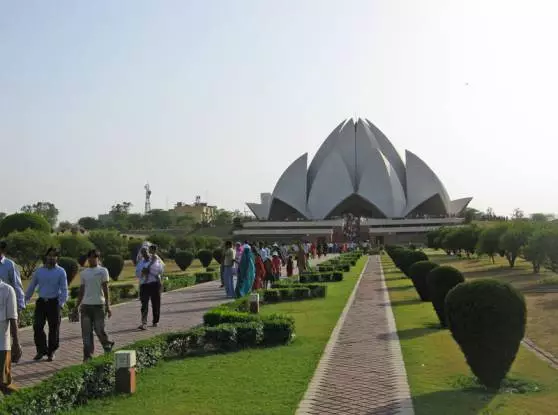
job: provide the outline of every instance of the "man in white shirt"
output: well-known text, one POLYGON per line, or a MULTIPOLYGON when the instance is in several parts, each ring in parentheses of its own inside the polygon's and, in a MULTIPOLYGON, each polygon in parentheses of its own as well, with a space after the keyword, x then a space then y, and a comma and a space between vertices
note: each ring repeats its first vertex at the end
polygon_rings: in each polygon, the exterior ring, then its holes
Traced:
POLYGON ((109 353, 114 348, 114 342, 110 341, 105 331, 105 313, 110 319, 111 315, 108 286, 109 274, 107 269, 99 265, 99 260, 100 254, 98 250, 94 249, 88 252, 88 267, 83 270, 80 274, 81 286, 76 306, 80 312, 83 345, 84 361, 88 361, 92 358, 94 351, 94 345, 93 330, 101 343, 105 353, 109 353))
POLYGON ((1 372, 0 383, 0 391, 4 394, 10 394, 18 389, 12 384, 11 369, 11 361, 17 362, 21 358, 22 350, 19 342, 17 322, 18 318, 17 307, 17 303, 15 291, 11 286, 0 280, 0 368, 1 372))
POLYGON ((139 280, 140 288, 141 314, 141 324, 138 328, 141 330, 147 330, 147 322, 149 303, 151 301, 153 327, 157 327, 160 319, 161 293, 162 289, 161 279, 164 269, 164 265, 156 253, 157 249, 156 245, 151 245, 149 251, 143 247, 141 250, 142 260, 137 263, 136 270, 136 275, 139 280))

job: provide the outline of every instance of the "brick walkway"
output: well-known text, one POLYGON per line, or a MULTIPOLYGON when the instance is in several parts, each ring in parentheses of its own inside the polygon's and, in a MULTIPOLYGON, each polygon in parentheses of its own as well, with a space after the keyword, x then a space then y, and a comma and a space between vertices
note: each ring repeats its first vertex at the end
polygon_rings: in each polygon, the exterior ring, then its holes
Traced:
MULTIPOLYGON (((214 281, 163 294, 159 327, 141 331, 137 329, 140 323, 140 301, 132 301, 112 306, 113 317, 106 322, 106 330, 111 340, 116 342, 115 348, 120 348, 133 342, 167 332, 172 331, 186 330, 201 323, 203 314, 209 309, 221 303, 228 301, 225 297, 219 282, 214 281)), ((46 358, 39 362, 34 362, 32 359, 36 352, 34 344, 32 326, 20 330, 20 340, 24 353, 22 359, 19 363, 12 366, 12 373, 15 383, 20 387, 30 386, 43 380, 62 368, 81 363, 83 358, 83 345, 81 335, 81 327, 79 323, 71 323, 65 318, 61 323, 60 336, 60 347, 53 362, 47 362, 46 358)), ((96 356, 102 353, 102 348, 95 335, 96 356)), ((335 256, 329 255, 325 258, 311 260, 312 266, 335 256)), ((48 333, 48 324, 44 331, 48 333)), ((151 311, 148 320, 150 324, 151 311)))
POLYGON ((395 324, 387 290, 378 257, 371 257, 331 337, 306 394, 297 411, 298 415, 315 414, 403 414, 410 415, 414 413, 395 324))

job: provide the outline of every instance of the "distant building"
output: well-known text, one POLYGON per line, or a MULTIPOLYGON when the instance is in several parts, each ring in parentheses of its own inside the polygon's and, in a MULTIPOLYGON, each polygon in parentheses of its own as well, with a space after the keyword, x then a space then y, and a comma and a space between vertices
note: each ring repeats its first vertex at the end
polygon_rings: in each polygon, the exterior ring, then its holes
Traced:
POLYGON ((216 206, 209 205, 204 202, 197 201, 193 204, 188 204, 181 202, 177 203, 172 211, 176 218, 183 216, 190 216, 194 219, 194 223, 211 223, 214 221, 216 212, 216 206))

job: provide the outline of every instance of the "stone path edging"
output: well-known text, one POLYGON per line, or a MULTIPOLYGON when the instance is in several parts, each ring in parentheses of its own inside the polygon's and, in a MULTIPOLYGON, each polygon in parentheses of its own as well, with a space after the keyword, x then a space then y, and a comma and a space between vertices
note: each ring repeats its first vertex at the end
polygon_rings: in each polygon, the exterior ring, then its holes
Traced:
POLYGON ((344 323, 349 310, 354 302, 357 291, 371 257, 369 257, 363 267, 358 279, 344 308, 333 330, 326 346, 307 390, 296 412, 297 415, 305 415, 312 406, 312 402, 315 398, 318 390, 318 386, 324 377, 325 371, 329 363, 333 349, 339 337, 339 334, 344 323))
POLYGON ((398 414, 403 415, 414 415, 414 409, 405 367, 396 325, 388 289, 386 283, 380 255, 376 258, 378 259, 381 275, 381 285, 383 290, 386 307, 387 319, 389 329, 392 334, 392 338, 389 344, 395 360, 403 363, 397 371, 401 374, 398 378, 398 386, 399 393, 403 398, 398 414))

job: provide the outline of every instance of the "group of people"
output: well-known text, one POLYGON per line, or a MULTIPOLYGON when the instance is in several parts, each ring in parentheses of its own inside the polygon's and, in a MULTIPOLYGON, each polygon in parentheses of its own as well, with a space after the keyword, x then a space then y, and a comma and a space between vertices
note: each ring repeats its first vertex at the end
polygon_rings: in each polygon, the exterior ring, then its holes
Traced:
MULTIPOLYGON (((7 243, 0 240, 0 370, 2 374, 0 378, 0 391, 6 395, 18 389, 12 383, 11 363, 16 363, 22 358, 22 350, 18 335, 19 317, 37 291, 38 297, 35 302, 33 329, 36 353, 32 360, 39 361, 46 357, 48 361, 53 361, 58 348, 61 319, 61 311, 68 299, 68 285, 66 272, 58 263, 60 253, 58 249, 53 247, 49 248, 43 258, 43 265, 34 272, 29 285, 24 292, 17 265, 10 259, 6 257, 7 243), (48 337, 43 329, 48 322, 48 337)), ((111 317, 108 270, 100 264, 101 253, 95 248, 87 253, 87 263, 80 273, 80 287, 75 309, 71 317, 72 321, 80 320, 83 345, 83 361, 89 361, 94 353, 94 333, 96 334, 105 352, 111 352, 115 343, 110 340, 105 330, 105 319, 111 317)), ((151 301, 153 328, 159 324, 164 264, 159 256, 155 245, 145 244, 139 251, 136 270, 139 286, 141 324, 138 329, 147 330, 148 307, 151 301)))
POLYGON ((326 255, 331 251, 326 243, 315 244, 308 242, 301 242, 287 245, 275 243, 269 246, 264 243, 236 242, 234 249, 231 241, 227 241, 224 247, 221 268, 221 277, 222 285, 228 298, 237 298, 242 297, 255 290, 267 287, 282 277, 284 268, 286 277, 293 276, 295 260, 299 272, 307 271, 309 259, 326 255))

